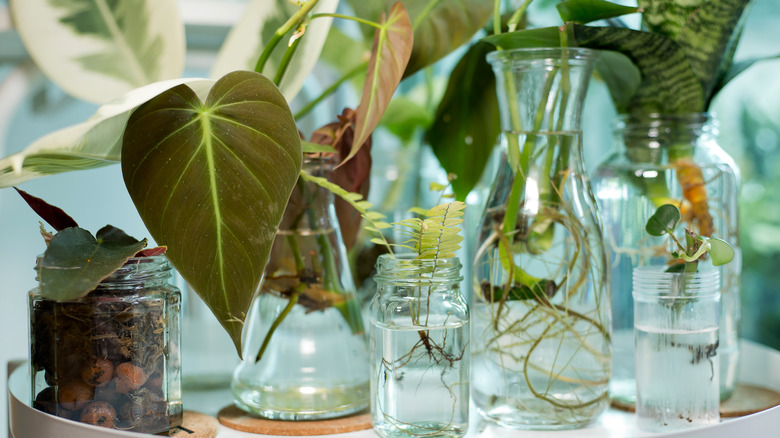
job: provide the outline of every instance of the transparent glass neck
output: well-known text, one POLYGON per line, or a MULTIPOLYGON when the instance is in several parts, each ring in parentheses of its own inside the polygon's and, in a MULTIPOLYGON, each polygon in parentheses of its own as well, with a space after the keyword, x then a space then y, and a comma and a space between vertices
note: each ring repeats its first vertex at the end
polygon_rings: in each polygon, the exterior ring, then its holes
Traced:
POLYGON ((630 159, 635 162, 657 163, 674 160, 679 157, 692 155, 698 147, 715 142, 718 133, 717 122, 713 115, 706 113, 688 113, 682 114, 625 115, 618 117, 614 131, 616 144, 623 148, 630 159))
MULTIPOLYGON (((302 232, 332 229, 335 222, 334 196, 330 191, 321 187, 314 183, 305 181, 300 177, 292 192, 279 227, 279 231, 295 231, 302 232)), ((303 170, 310 175, 328 179, 335 165, 333 159, 304 156, 303 170)))

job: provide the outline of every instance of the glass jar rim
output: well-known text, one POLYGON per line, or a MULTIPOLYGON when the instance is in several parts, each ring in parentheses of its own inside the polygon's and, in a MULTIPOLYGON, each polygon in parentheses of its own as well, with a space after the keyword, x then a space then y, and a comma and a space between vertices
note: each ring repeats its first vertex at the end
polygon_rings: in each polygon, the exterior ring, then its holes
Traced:
POLYGON ((651 297, 659 299, 696 299, 717 297, 721 295, 720 286, 720 270, 710 270, 695 272, 665 272, 666 266, 641 266, 633 268, 632 277, 632 296, 637 297, 651 297), (694 292, 689 295, 681 295, 677 293, 683 287, 694 292), (680 286, 684 280, 684 285, 680 286))
POLYGON ((462 266, 458 257, 431 259, 416 259, 417 255, 413 253, 402 253, 398 254, 382 254, 377 258, 375 280, 390 282, 401 281, 405 282, 414 281, 437 282, 460 282, 463 278, 460 273, 462 266), (433 268, 437 268, 436 275, 430 275, 433 268))
POLYGON ((538 48, 519 48, 504 50, 496 50, 487 54, 486 61, 492 65, 498 65, 520 60, 530 62, 541 62, 551 64, 560 61, 563 53, 568 53, 567 59, 573 61, 577 64, 584 64, 591 61, 597 57, 599 52, 593 49, 577 47, 542 47, 538 48))
POLYGON ((672 123, 677 124, 686 123, 692 125, 709 125, 715 127, 719 125, 716 112, 690 112, 688 113, 659 113, 637 114, 619 114, 615 117, 614 124, 615 130, 624 129, 628 126, 639 128, 650 127, 657 127, 672 123))

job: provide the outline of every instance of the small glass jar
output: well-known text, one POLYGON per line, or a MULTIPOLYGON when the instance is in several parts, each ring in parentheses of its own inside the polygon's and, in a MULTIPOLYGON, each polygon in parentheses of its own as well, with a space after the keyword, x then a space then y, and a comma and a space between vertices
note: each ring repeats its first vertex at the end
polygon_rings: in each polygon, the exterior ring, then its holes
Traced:
POLYGON ((656 266, 635 268, 633 274, 636 380, 636 410, 638 425, 643 430, 659 432, 719 423, 719 338, 720 270, 713 270, 695 273, 669 273, 656 266))
POLYGON ((180 381, 180 291, 168 283, 172 268, 163 256, 132 258, 85 296, 76 300, 57 302, 41 295, 38 287, 29 292, 30 339, 30 367, 33 406, 37 409, 60 417, 109 428, 154 434, 164 432, 181 424, 182 412, 180 381))
POLYGON ((373 429, 382 437, 433 436, 460 437, 467 433, 469 414, 469 309, 460 292, 461 265, 457 257, 445 259, 417 259, 412 255, 393 256, 386 254, 378 258, 376 275, 377 291, 371 303, 371 413, 373 429))

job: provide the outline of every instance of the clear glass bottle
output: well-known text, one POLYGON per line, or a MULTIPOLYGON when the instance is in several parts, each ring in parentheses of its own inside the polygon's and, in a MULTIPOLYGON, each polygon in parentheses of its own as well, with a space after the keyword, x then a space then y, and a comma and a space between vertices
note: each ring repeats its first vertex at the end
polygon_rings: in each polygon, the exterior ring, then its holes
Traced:
POLYGON ((736 384, 739 346, 741 254, 739 248, 737 197, 739 176, 735 162, 717 145, 717 125, 712 115, 698 113, 673 115, 621 116, 615 128, 616 149, 597 169, 592 180, 604 228, 604 237, 608 248, 612 287, 614 370, 610 391, 612 399, 619 405, 633 406, 636 397, 633 347, 634 314, 631 294, 632 272, 635 267, 664 263, 668 260, 667 239, 651 236, 643 232, 647 220, 661 204, 670 203, 677 205, 683 214, 683 225, 701 235, 718 237, 730 243, 736 254, 732 262, 715 269, 720 270, 721 292, 720 345, 719 349, 721 397, 725 399, 732 393, 736 384))
MULTIPOLYGON (((234 373, 232 389, 237 405, 247 411, 267 418, 281 420, 308 420, 344 416, 364 409, 368 406, 369 388, 368 354, 364 327, 359 304, 335 214, 333 193, 300 178, 290 198, 275 238, 259 294, 250 310, 244 343, 243 360, 234 373)), ((334 166, 331 160, 305 157, 304 170, 311 175, 327 177, 334 166)))
POLYGON ((608 405, 607 391, 611 365, 610 308, 606 258, 594 199, 583 167, 581 142, 580 111, 592 70, 594 53, 588 49, 526 49, 494 52, 487 56, 496 76, 502 127, 500 164, 479 230, 474 261, 471 309, 472 325, 472 398, 483 416, 506 427, 530 429, 562 429, 579 427, 595 419, 608 405))
POLYGON ((371 412, 373 428, 382 437, 434 436, 457 437, 465 435, 468 429, 469 407, 469 314, 467 305, 460 293, 461 265, 457 257, 445 259, 417 259, 412 255, 379 256, 375 278, 377 290, 371 304, 371 412))
POLYGON ((154 434, 164 432, 181 424, 182 417, 180 361, 180 291, 169 284, 171 267, 163 256, 132 258, 122 267, 105 279, 91 292, 77 300, 57 302, 40 295, 38 287, 29 293, 30 319, 30 370, 32 378, 32 400, 35 408, 57 416, 109 428, 154 434))
POLYGON ((637 401, 636 408, 638 426, 644 430, 662 432, 719 423, 720 419, 719 408, 719 362, 720 350, 718 336, 720 281, 718 269, 693 273, 667 273, 660 267, 649 267, 634 268, 633 277, 637 401))

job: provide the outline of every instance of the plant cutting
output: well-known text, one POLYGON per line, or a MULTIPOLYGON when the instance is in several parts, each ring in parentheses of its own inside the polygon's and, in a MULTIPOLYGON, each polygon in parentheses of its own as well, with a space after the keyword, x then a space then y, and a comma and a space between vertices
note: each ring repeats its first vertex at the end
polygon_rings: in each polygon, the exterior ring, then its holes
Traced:
POLYGON ((667 235, 675 247, 671 254, 674 264, 662 271, 658 266, 636 267, 633 273, 633 289, 635 320, 637 394, 636 407, 639 425, 643 430, 664 431, 717 423, 720 417, 719 371, 720 351, 718 331, 720 288, 720 272, 715 269, 698 269, 699 260, 709 256, 716 267, 730 262, 734 255, 733 249, 723 240, 700 236, 689 229, 685 230, 684 244, 673 234, 681 219, 680 211, 676 206, 667 204, 660 207, 647 223, 647 233, 654 236, 667 235))
POLYGON ((177 289, 169 285, 170 267, 161 255, 166 247, 144 249, 147 240, 138 241, 111 225, 104 227, 94 236, 82 228, 66 213, 42 200, 17 189, 24 199, 57 233, 49 233, 41 223, 41 231, 47 246, 35 265, 39 287, 30 291, 30 366, 33 407, 57 416, 103 427, 149 433, 165 432, 181 423, 182 417, 180 386, 179 327, 180 296, 177 289))
MULTIPOLYGON (((373 428, 383 437, 417 436, 463 436, 468 429, 469 379, 469 341, 468 308, 459 291, 460 263, 455 255, 463 238, 459 235, 465 203, 456 201, 439 205, 429 210, 415 209, 425 217, 408 219, 394 224, 406 239, 403 243, 391 245, 406 250, 401 254, 390 253, 379 256, 375 278, 377 290, 371 304, 371 348, 373 357, 371 361, 371 410, 373 428)), ((382 238, 376 238, 379 245, 382 238)))

